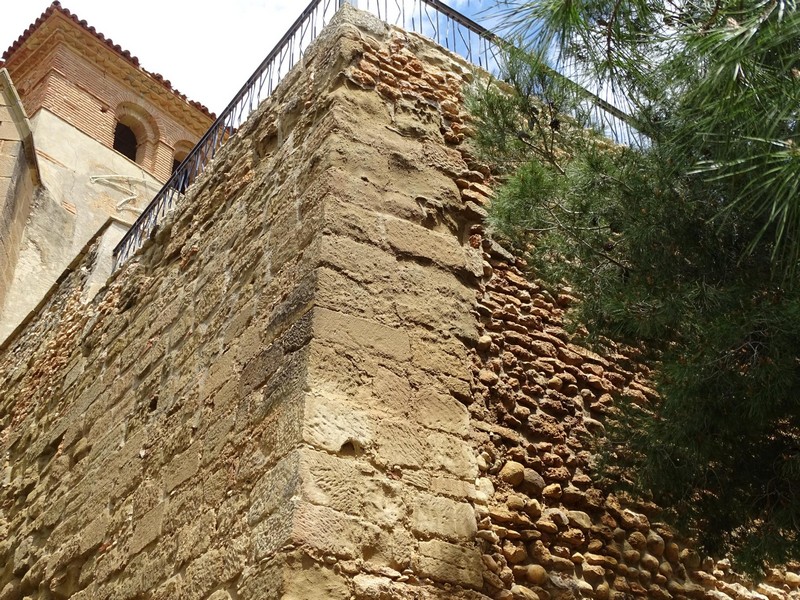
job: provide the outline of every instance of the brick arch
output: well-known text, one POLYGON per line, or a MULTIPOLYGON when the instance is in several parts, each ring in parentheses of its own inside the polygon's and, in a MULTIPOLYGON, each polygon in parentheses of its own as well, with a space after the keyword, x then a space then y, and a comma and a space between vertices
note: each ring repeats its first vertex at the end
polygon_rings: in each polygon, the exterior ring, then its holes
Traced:
POLYGON ((181 140, 174 144, 173 155, 175 159, 179 159, 181 162, 190 153, 193 148, 195 144, 187 140, 181 140))
POLYGON ((152 170, 155 157, 155 149, 160 137, 160 130, 154 117, 145 109, 138 105, 131 102, 122 102, 117 106, 115 113, 116 121, 129 127, 136 136, 137 143, 136 162, 146 168, 152 170))

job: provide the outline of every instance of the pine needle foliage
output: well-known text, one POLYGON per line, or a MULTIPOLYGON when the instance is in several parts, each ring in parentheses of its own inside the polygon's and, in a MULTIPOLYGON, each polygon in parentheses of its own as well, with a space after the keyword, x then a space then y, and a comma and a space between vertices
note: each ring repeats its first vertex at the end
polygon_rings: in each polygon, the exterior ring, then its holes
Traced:
POLYGON ((476 83, 468 98, 477 122, 477 146, 505 180, 490 210, 491 225, 527 253, 537 278, 573 285, 583 299, 572 318, 597 338, 607 337, 638 346, 656 366, 656 384, 662 399, 657 405, 627 401, 612 418, 602 448, 604 469, 635 493, 664 507, 669 522, 714 555, 730 555, 751 572, 800 557, 800 281, 797 266, 800 259, 800 16, 794 3, 777 0, 652 1, 646 0, 535 0, 498 2, 498 10, 523 51, 509 47, 503 66, 503 85, 476 83), (592 101, 552 73, 554 69, 611 88, 646 138, 640 144, 614 145, 591 131, 592 101))

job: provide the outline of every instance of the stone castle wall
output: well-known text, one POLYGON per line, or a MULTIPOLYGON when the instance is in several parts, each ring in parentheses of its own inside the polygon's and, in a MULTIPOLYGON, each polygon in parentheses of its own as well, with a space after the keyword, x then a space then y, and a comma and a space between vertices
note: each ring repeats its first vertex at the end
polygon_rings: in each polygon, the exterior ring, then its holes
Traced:
POLYGON ((469 67, 426 40, 386 26, 346 6, 272 98, 243 126, 155 238, 87 305, 81 299, 96 252, 91 249, 25 330, 0 351, 0 446, 4 459, 0 513, 0 598, 109 598, 243 600, 252 598, 429 599, 630 597, 786 600, 798 597, 798 576, 782 571, 757 587, 680 545, 639 506, 625 506, 595 483, 584 437, 602 433, 602 418, 615 393, 650 396, 643 369, 622 355, 601 357, 570 343, 559 322, 566 296, 555 299, 523 277, 523 264, 486 236, 481 223, 490 190, 489 170, 474 162, 464 141, 470 126, 460 102, 469 67))

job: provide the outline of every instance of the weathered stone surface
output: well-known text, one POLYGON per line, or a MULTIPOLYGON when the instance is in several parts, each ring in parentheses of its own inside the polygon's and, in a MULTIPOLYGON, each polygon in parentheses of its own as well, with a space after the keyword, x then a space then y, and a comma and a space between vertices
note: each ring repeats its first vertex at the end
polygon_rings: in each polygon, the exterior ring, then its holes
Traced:
POLYGON ((164 515, 165 505, 161 503, 145 514, 135 527, 132 538, 129 545, 129 554, 134 555, 141 551, 144 547, 155 541, 159 536, 161 532, 161 527, 164 515))
POLYGON ((415 497, 411 523, 412 531, 425 536, 439 536, 449 539, 468 541, 472 539, 477 531, 474 509, 469 504, 426 494, 422 494, 415 497))
POLYGON ((419 555, 416 560, 418 569, 420 573, 435 580, 480 588, 483 582, 482 575, 483 563, 478 552, 460 545, 456 545, 437 540, 419 543, 419 555))
MULTIPOLYGON (((459 152, 442 146, 438 111, 420 97, 420 112, 409 99, 394 123, 412 136, 372 135, 393 124, 386 94, 345 90, 339 75, 371 43, 393 49, 366 69, 378 86, 401 85, 389 56, 441 51, 413 44, 379 24, 348 10, 349 19, 378 37, 368 43, 346 17, 307 54, 308 68, 294 73, 239 131, 240 140, 225 147, 182 209, 170 217, 163 232, 87 307, 75 302, 85 284, 80 269, 68 278, 13 351, 0 359, 0 383, 9 417, 0 440, 15 466, 35 459, 53 476, 31 495, 32 471, 3 492, 28 499, 28 513, 34 517, 47 505, 48 528, 66 519, 53 536, 35 542, 14 512, 3 533, 31 541, 16 545, 10 574, 28 569, 57 548, 71 548, 94 567, 79 569, 62 551, 46 575, 54 580, 80 569, 83 596, 100 597, 113 588, 126 597, 152 590, 153 597, 248 598, 267 590, 276 597, 350 597, 352 585, 329 568, 346 557, 382 570, 412 564, 419 543, 420 568, 434 580, 479 588, 482 580, 471 544, 477 530, 472 505, 477 462, 469 443, 469 413, 460 398, 468 397, 471 377, 467 346, 477 340, 470 273, 482 274, 480 252, 460 242, 461 201, 453 177, 469 170, 459 152), (279 557, 292 544, 308 553, 295 577, 282 577, 279 557), (20 355, 42 368, 25 372, 15 366, 20 355), (321 109, 318 120, 304 110, 311 97, 321 109), (49 507, 50 491, 66 499, 49 507), (177 562, 159 559, 163 547, 177 562)), ((445 76, 449 59, 434 59, 432 65, 408 59, 421 90, 459 97, 462 76, 445 76)))
POLYGON ((516 486, 520 484, 524 481, 524 466, 516 461, 508 461, 501 470, 499 475, 501 479, 512 486, 516 486))
MULTIPOLYGON (((619 393, 635 394, 640 402, 656 397, 625 352, 607 358, 573 344, 563 327, 563 309, 572 301, 569 289, 551 294, 525 277, 526 263, 486 236, 479 219, 492 176, 460 142, 470 122, 459 106, 467 68, 423 39, 398 32, 347 8, 353 22, 328 31, 305 61, 242 128, 196 185, 162 231, 93 301, 82 302, 88 282, 80 266, 70 273, 19 339, 0 351, 0 444, 9 464, 0 505, 0 597, 24 598, 38 588, 57 598, 333 598, 366 600, 523 598, 557 600, 645 597, 750 598, 722 567, 706 566, 646 517, 656 512, 615 499, 596 482, 586 435, 603 435, 603 419, 619 393)), ((800 585, 790 571, 760 590, 771 600, 789 600, 800 585)))

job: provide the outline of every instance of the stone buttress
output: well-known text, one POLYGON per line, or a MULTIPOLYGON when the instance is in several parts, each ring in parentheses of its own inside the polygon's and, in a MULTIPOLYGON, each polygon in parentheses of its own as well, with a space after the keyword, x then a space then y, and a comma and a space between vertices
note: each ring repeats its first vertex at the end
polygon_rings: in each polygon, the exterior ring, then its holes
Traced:
MULTIPOLYGON (((212 598, 218 600, 260 598, 480 598, 484 565, 474 539, 477 529, 472 503, 478 471, 466 407, 472 376, 468 346, 477 339, 474 286, 482 272, 480 251, 468 244, 467 219, 455 177, 470 172, 460 153, 445 143, 442 104, 459 91, 469 70, 434 46, 346 7, 268 102, 243 126, 152 241, 88 305, 81 298, 86 268, 69 272, 44 308, 0 354, 1 446, 5 459, 0 518, 0 598, 212 598), (401 85, 363 85, 355 66, 368 55, 391 66, 392 55, 417 81, 417 91, 403 96, 401 85)), ((91 247, 84 258, 88 267, 96 254, 91 247)))

